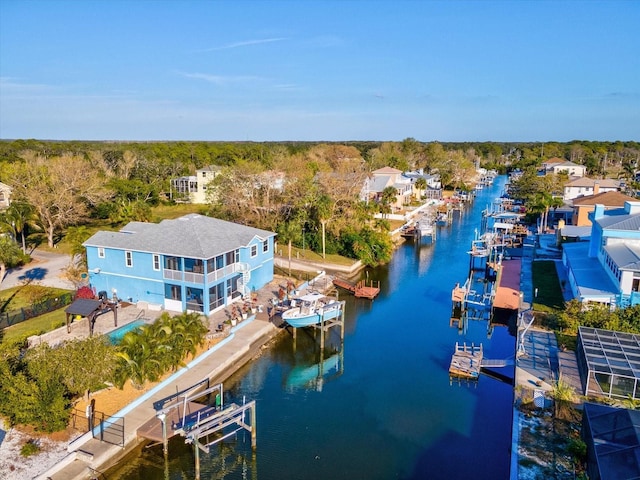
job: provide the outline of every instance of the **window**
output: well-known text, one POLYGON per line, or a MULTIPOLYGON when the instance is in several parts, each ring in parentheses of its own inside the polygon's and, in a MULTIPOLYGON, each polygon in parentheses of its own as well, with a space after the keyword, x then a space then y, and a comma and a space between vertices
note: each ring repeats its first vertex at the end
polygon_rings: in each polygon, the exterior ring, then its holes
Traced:
POLYGON ((214 286, 209 289, 209 311, 213 310, 218 307, 224 305, 225 293, 224 283, 221 283, 214 286))
POLYGON ((154 254, 153 257, 153 270, 158 271, 160 270, 160 257, 158 254, 154 254))
POLYGON ((132 252, 130 251, 126 251, 125 254, 126 262, 126 266, 128 267, 132 267, 133 265, 133 261, 132 252))
POLYGON ((101 258, 105 258, 105 251, 103 247, 98 247, 98 257, 101 258))
POLYGON ((170 270, 176 271, 180 270, 180 259, 177 257, 165 257, 165 269, 170 270))
POLYGON ((269 248, 269 244, 268 240, 266 240, 262 242, 262 249, 263 253, 264 253, 268 252, 269 248))
POLYGON ((257 245, 251 245, 251 253, 250 255, 253 259, 253 257, 257 256, 257 245))
POLYGON ((165 298, 173 300, 181 300, 182 298, 182 291, 181 286, 177 285, 170 284, 166 284, 165 287, 165 298))

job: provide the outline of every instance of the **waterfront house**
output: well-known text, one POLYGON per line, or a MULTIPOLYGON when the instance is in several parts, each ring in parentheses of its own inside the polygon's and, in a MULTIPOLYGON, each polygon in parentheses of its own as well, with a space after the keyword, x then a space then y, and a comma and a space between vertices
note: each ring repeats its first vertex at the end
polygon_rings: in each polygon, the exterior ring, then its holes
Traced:
POLYGON ((207 315, 264 286, 273 279, 275 233, 197 214, 189 214, 174 220, 164 220, 158 224, 141 222, 131 222, 118 232, 99 231, 85 242, 90 283, 96 292, 105 292, 108 297, 116 296, 121 300, 177 312, 192 311, 207 315))
POLYGON ((596 204, 602 204, 605 210, 609 210, 624 207, 625 202, 629 201, 634 202, 634 198, 616 191, 599 192, 599 185, 596 184, 593 195, 579 197, 573 200, 573 208, 572 225, 580 227, 585 226, 591 226, 591 221, 587 215, 594 210, 596 204))
POLYGON ((402 176, 408 179, 412 186, 413 193, 416 199, 421 200, 420 197, 432 200, 440 200, 442 197, 442 186, 439 174, 430 174, 424 173, 423 169, 419 169, 415 171, 402 172, 402 176), (420 178, 424 179, 426 183, 426 188, 421 190, 415 187, 416 181, 420 178))
POLYGON ((590 239, 589 243, 583 242, 563 245, 563 263, 566 267, 570 285, 574 297, 585 303, 594 302, 607 304, 614 308, 618 306, 623 307, 640 303, 640 202, 627 201, 621 209, 605 210, 604 205, 597 204, 589 216, 592 223, 590 239))
POLYGON ((593 195, 598 193, 602 193, 610 191, 620 191, 620 183, 618 180, 610 179, 593 179, 586 177, 581 177, 570 181, 564 185, 563 194, 564 201, 569 201, 580 197, 593 195))
POLYGON ((172 198, 178 201, 182 201, 191 203, 202 204, 207 203, 208 199, 208 185, 221 172, 221 167, 217 166, 209 166, 195 171, 196 175, 185 176, 177 178, 171 180, 171 190, 172 198))
POLYGON ((402 171, 391 167, 385 167, 372 172, 370 177, 366 179, 362 190, 361 197, 364 201, 374 201, 379 202, 382 197, 383 190, 388 187, 393 187, 396 191, 396 201, 390 206, 395 210, 400 210, 405 205, 409 205, 413 194, 413 188, 411 179, 404 176, 402 171))
POLYGON ((12 190, 11 187, 1 182, 0 183, 0 209, 4 209, 10 206, 10 202, 12 190))

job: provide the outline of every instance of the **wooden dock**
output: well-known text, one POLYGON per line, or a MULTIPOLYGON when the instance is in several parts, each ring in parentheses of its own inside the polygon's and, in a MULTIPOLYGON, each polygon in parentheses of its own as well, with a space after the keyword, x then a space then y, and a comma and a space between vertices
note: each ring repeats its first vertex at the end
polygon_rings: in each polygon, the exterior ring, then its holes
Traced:
POLYGON ((465 342, 460 346, 456 341, 455 349, 449 369, 450 376, 468 379, 477 379, 479 376, 482 364, 483 353, 482 344, 478 346, 472 344, 468 347, 465 342))
POLYGON ((372 300, 380 293, 380 282, 374 283, 374 281, 370 281, 368 286, 364 279, 354 284, 339 278, 333 278, 333 284, 337 287, 344 289, 353 293, 356 298, 367 298, 372 300))

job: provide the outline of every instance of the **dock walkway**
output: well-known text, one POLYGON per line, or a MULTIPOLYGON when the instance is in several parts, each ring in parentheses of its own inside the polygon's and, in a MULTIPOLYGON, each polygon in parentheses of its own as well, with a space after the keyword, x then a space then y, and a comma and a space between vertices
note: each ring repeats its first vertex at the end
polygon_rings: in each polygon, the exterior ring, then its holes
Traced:
POLYGON ((379 294, 380 290, 379 282, 374 285, 374 281, 370 281, 368 286, 364 280, 362 280, 354 284, 339 278, 333 278, 333 284, 338 287, 342 288, 353 293, 356 298, 367 298, 372 300, 379 294))

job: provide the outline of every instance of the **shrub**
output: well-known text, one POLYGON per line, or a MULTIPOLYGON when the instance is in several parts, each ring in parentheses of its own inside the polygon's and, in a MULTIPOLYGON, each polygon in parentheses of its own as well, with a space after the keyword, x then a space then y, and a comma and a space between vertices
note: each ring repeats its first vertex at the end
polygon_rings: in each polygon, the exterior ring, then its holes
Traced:
POLYGON ((28 457, 35 454, 39 453, 40 449, 39 442, 33 439, 29 439, 21 448, 20 453, 22 457, 28 457))
POLYGON ((579 438, 574 438, 576 439, 571 439, 568 446, 568 450, 571 455, 576 458, 579 462, 583 462, 586 460, 587 452, 587 448, 586 444, 583 440, 579 438))

